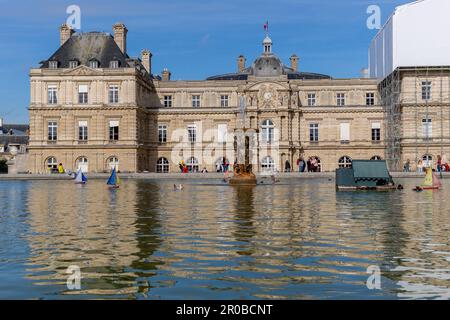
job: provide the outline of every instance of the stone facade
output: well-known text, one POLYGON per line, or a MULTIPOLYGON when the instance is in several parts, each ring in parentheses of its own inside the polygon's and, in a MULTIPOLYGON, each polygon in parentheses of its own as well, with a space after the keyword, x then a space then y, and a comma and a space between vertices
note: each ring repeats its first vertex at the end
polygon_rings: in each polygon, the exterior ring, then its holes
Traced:
MULTIPOLYGON (((271 51, 272 43, 270 38, 264 39, 264 53, 247 69, 244 56, 238 57, 238 73, 212 77, 202 81, 171 81, 169 70, 165 69, 160 77, 151 74, 151 52, 142 50, 142 59, 131 59, 125 54, 127 28, 122 24, 115 24, 114 42, 124 55, 120 68, 104 61, 114 55, 95 57, 101 64, 94 68, 89 59, 72 65, 61 57, 74 41, 87 41, 95 35, 72 35, 63 25, 61 38, 70 35, 58 52, 39 68, 33 68, 30 72, 31 83, 29 169, 33 173, 46 173, 55 161, 63 164, 66 169, 75 170, 79 167, 88 172, 108 171, 113 165, 123 172, 164 171, 177 172, 180 159, 187 163, 194 157, 193 169, 215 171, 217 162, 225 156, 232 165, 236 158, 234 138, 236 130, 242 125, 252 133, 252 162, 255 171, 284 170, 287 160, 295 172, 297 159, 317 157, 322 171, 331 171, 353 159, 386 158, 385 131, 388 127, 377 80, 373 79, 333 79, 328 76, 298 72, 298 58, 293 54, 290 67, 285 67, 271 51), (118 137, 111 136, 111 126, 118 126, 118 137), (80 126, 88 127, 82 138, 80 126), (50 67, 53 58, 55 65, 66 63, 55 68, 50 67), (116 95, 117 101, 111 101, 111 95, 116 95), (55 97, 57 101, 48 101, 55 97)), ((412 141, 405 135, 405 156, 414 159, 409 149, 416 147, 416 140, 412 141)), ((409 112, 404 118, 403 132, 408 133, 419 120, 411 123, 409 112)), ((444 114, 446 142, 450 136, 449 111, 444 114)), ((402 85, 409 87, 420 80, 406 77, 402 85)), ((439 113, 430 104, 430 114, 440 117, 439 113)), ((108 46, 111 36, 101 35, 108 46)), ((429 152, 443 154, 438 147, 429 152)), ((448 80, 443 92, 448 92, 448 80)), ((405 103, 412 97, 404 96, 405 103)))

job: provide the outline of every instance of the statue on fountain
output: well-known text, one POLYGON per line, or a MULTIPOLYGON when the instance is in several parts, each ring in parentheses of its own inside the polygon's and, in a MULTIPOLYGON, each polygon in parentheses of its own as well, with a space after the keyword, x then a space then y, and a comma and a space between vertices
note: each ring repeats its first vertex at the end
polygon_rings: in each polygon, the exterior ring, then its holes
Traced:
POLYGON ((239 127, 235 130, 234 147, 234 151, 237 156, 233 168, 234 174, 229 181, 230 185, 256 185, 257 183, 256 177, 252 170, 252 165, 250 162, 250 136, 254 131, 245 127, 245 100, 244 96, 240 96, 240 120, 237 127, 239 127))

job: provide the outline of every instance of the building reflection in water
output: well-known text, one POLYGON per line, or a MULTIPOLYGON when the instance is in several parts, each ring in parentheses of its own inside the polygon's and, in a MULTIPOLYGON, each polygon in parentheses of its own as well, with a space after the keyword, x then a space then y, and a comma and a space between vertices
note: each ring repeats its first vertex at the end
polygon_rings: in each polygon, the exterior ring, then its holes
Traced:
POLYGON ((252 255, 254 248, 253 244, 251 242, 252 238, 255 236, 256 232, 254 224, 254 217, 255 213, 254 208, 254 190, 257 186, 232 186, 233 198, 233 202, 235 206, 234 211, 235 216, 234 220, 235 224, 235 231, 233 232, 233 236, 237 242, 243 243, 238 250, 237 253, 241 255, 252 255))
MULTIPOLYGON (((310 298, 448 297, 449 258, 448 241, 450 226, 448 201, 445 192, 411 192, 416 180, 404 181, 405 190, 390 192, 335 192, 333 182, 314 179, 245 188, 230 186, 209 180, 186 183, 183 191, 173 191, 173 182, 128 180, 117 190, 109 190, 102 181, 91 180, 86 186, 79 186, 67 181, 35 181, 23 184, 26 207, 18 224, 6 223, 17 228, 16 234, 24 234, 28 250, 20 256, 27 259, 27 281, 33 283, 32 297, 71 297, 106 298, 110 297, 191 299, 310 298), (83 277, 81 291, 69 291, 66 287, 66 268, 71 265, 80 265, 83 277), (366 288, 367 268, 370 264, 382 267, 382 290, 371 291, 366 288)), ((444 188, 450 188, 450 182, 443 180, 444 188)), ((8 232, 0 238, 10 241, 8 232)))
POLYGON ((157 203, 158 192, 154 193, 150 197, 144 196, 136 183, 125 183, 120 189, 110 190, 102 181, 92 180, 86 186, 75 185, 66 181, 44 182, 35 182, 30 191, 28 202, 30 217, 29 223, 32 230, 29 239, 30 252, 29 263, 32 272, 29 277, 39 285, 59 285, 61 293, 96 295, 107 296, 117 294, 125 295, 134 293, 138 290, 135 284, 136 278, 141 276, 149 268, 155 268, 150 264, 142 263, 142 259, 153 251, 159 240, 154 238, 146 240, 142 233, 150 232, 157 222, 153 212, 143 213, 148 203, 157 203), (66 270, 69 265, 79 265, 83 277, 81 291, 68 291, 66 287, 66 270), (140 273, 133 272, 133 264, 139 264, 140 273))

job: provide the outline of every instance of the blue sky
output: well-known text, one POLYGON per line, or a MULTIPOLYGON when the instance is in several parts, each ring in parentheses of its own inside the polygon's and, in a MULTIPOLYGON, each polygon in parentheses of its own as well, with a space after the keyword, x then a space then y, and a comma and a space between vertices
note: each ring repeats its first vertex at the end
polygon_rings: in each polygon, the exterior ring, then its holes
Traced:
POLYGON ((114 22, 124 22, 128 29, 128 54, 135 57, 139 56, 142 48, 149 48, 153 54, 153 73, 160 73, 165 66, 171 70, 173 79, 203 79, 211 75, 236 71, 236 57, 241 54, 246 55, 248 65, 262 52, 263 24, 269 19, 270 34, 274 43, 274 51, 287 65, 291 54, 296 53, 300 58, 300 70, 323 73, 339 78, 359 76, 360 69, 367 66, 367 52, 369 44, 376 31, 367 29, 366 25, 367 15, 366 10, 369 5, 376 4, 382 8, 382 22, 384 23, 395 7, 411 1, 403 0, 235 0, 92 0, 88 1, 82 0, 0 0, 0 99, 0 116, 8 123, 28 123, 29 85, 28 72, 30 67, 37 67, 41 61, 49 57, 59 46, 59 26, 67 20, 66 8, 74 3, 81 8, 81 31, 111 31, 114 22))

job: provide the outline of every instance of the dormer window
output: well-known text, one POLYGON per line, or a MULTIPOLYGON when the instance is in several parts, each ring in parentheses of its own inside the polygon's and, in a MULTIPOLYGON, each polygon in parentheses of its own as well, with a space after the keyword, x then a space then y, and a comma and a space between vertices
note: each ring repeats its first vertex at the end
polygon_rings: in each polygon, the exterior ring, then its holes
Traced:
POLYGON ((52 69, 57 69, 58 67, 58 61, 49 61, 49 68, 52 69))
POLYGON ((69 68, 76 68, 78 65, 78 61, 76 60, 72 60, 70 61, 69 62, 69 68))
POLYGON ((110 67, 111 69, 115 69, 119 68, 119 61, 117 60, 114 60, 110 61, 110 67))
POLYGON ((90 68, 94 69, 99 68, 99 62, 96 60, 90 60, 89 65, 90 68))

